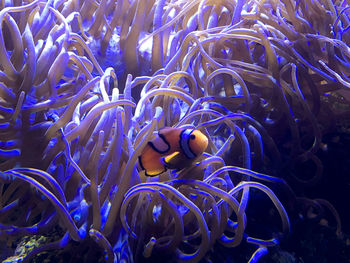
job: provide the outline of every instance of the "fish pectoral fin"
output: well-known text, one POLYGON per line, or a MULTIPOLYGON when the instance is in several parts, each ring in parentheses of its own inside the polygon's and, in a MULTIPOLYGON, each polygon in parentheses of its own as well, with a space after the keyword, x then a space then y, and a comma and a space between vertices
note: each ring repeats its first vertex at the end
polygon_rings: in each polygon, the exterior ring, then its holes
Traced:
POLYGON ((175 152, 172 154, 162 158, 162 161, 167 168, 172 169, 182 169, 187 166, 188 166, 189 162, 189 160, 183 153, 177 152, 175 152))
POLYGON ((162 161, 164 165, 165 165, 169 164, 172 160, 177 159, 180 154, 180 152, 175 152, 171 154, 162 158, 162 161))

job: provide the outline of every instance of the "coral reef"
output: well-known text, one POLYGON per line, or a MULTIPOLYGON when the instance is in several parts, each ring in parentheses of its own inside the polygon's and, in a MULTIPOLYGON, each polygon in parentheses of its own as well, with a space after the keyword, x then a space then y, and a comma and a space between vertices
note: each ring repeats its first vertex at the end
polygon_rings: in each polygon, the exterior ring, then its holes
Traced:
POLYGON ((184 1, 146 0, 116 1, 36 0, 32 1, 11 0, 0 3, 0 239, 9 241, 31 236, 44 236, 58 226, 63 232, 57 239, 41 243, 26 253, 22 262, 30 262, 41 253, 59 249, 72 254, 69 262, 98 262, 95 251, 103 251, 106 262, 133 262, 159 255, 174 257, 179 262, 197 262, 206 257, 213 246, 218 243, 226 247, 238 247, 243 241, 254 246, 255 252, 249 255, 249 262, 256 262, 290 230, 290 222, 286 210, 271 188, 288 190, 287 206, 291 202, 302 206, 301 210, 306 213, 320 214, 326 208, 336 216, 337 235, 342 235, 339 216, 329 201, 297 197, 286 182, 309 186, 321 179, 323 166, 316 152, 325 147, 322 139, 339 123, 350 117, 349 68, 350 62, 348 5, 346 1, 325 0, 315 1, 270 0, 262 1, 184 1), (208 147, 198 161, 180 170, 170 170, 156 177, 148 177, 137 167, 138 157, 157 131, 164 127, 196 128, 208 137, 208 147), (254 224, 247 216, 248 203, 261 202, 259 195, 271 200, 259 217, 279 217, 280 222, 271 230, 256 234, 247 231, 247 222, 254 224), (307 174, 295 172, 306 164, 311 167, 307 174))

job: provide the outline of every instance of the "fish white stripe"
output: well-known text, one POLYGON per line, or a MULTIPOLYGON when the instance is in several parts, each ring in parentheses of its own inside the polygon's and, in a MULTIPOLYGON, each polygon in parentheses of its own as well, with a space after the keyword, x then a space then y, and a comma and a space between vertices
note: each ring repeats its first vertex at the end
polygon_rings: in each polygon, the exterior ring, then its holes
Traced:
POLYGON ((183 152, 187 158, 192 159, 196 157, 196 156, 191 150, 189 146, 189 144, 190 136, 193 131, 193 129, 186 129, 181 133, 180 142, 180 146, 183 152))
POLYGON ((160 153, 165 153, 169 151, 170 150, 170 146, 163 135, 158 133, 158 137, 149 143, 150 146, 156 151, 160 153))

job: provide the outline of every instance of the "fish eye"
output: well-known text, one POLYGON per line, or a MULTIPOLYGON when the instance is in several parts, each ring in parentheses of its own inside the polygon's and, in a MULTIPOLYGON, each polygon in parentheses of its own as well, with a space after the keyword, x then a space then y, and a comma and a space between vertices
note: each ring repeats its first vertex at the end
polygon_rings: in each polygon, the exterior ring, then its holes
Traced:
POLYGON ((190 139, 194 140, 196 138, 195 135, 191 134, 193 135, 190 135, 190 139))

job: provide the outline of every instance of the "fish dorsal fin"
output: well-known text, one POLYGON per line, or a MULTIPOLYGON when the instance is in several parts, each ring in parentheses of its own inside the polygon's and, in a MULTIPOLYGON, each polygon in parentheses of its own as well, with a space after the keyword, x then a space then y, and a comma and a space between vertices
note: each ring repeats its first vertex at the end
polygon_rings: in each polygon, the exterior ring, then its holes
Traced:
POLYGON ((160 133, 158 133, 158 136, 156 138, 149 142, 149 145, 157 152, 163 154, 163 153, 167 153, 170 149, 170 145, 167 141, 164 135, 160 133))

